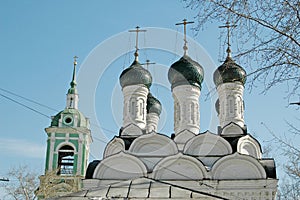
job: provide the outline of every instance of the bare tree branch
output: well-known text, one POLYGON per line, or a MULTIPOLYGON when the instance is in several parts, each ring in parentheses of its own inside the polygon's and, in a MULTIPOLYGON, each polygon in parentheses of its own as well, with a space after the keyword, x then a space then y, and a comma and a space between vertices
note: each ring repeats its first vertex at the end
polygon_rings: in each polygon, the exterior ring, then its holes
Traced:
POLYGON ((25 199, 27 200, 31 200, 35 199, 35 196, 34 191, 37 189, 38 185, 38 178, 37 173, 30 171, 27 166, 19 166, 21 167, 11 169, 8 175, 12 181, 4 185, 5 190, 8 194, 8 196, 16 200, 21 200, 25 199))
POLYGON ((236 48, 237 52, 234 58, 237 59, 239 64, 245 67, 251 76, 247 81, 251 88, 255 87, 256 83, 261 83, 265 85, 262 92, 266 92, 276 84, 287 82, 288 90, 287 96, 300 95, 300 79, 293 78, 289 79, 289 77, 300 77, 300 71, 300 5, 299 0, 282 0, 272 1, 258 0, 254 1, 244 0, 208 0, 204 1, 196 0, 184 0, 186 7, 197 11, 198 13, 195 17, 198 23, 194 29, 197 33, 201 29, 205 28, 205 25, 209 23, 224 23, 229 20, 233 24, 238 25, 232 34, 232 38, 237 40, 236 48))

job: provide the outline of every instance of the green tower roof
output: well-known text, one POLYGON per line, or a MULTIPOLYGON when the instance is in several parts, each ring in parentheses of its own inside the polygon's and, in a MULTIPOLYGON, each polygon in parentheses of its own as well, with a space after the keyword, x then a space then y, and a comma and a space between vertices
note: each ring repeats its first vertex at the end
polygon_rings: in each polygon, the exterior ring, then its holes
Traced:
POLYGON ((54 127, 84 127, 89 128, 89 121, 79 110, 72 108, 67 108, 60 112, 52 118, 51 126, 54 127))
POLYGON ((72 80, 70 84, 71 88, 70 86, 70 89, 69 89, 67 94, 77 94, 77 89, 76 85, 77 87, 76 78, 76 70, 77 60, 76 62, 77 57, 75 55, 74 60, 74 66, 72 80))

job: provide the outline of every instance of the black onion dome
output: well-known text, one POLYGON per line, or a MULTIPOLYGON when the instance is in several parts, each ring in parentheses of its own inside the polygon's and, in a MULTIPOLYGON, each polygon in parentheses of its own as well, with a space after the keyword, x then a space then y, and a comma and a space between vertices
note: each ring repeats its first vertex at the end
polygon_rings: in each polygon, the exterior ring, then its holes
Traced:
POLYGON ((179 85, 193 85, 199 87, 201 90, 201 84, 203 81, 204 75, 204 71, 200 64, 193 60, 189 57, 189 56, 185 55, 182 57, 176 62, 172 64, 168 72, 168 77, 169 81, 172 85, 172 89, 173 88, 179 85))
POLYGON ((240 66, 234 62, 231 57, 227 57, 224 63, 215 71, 213 76, 215 85, 217 86, 223 83, 233 82, 238 81, 242 83, 244 85, 246 81, 246 71, 240 66))
POLYGON ((157 113, 159 115, 161 114, 162 108, 160 101, 154 97, 153 97, 151 93, 149 93, 147 99, 147 105, 146 110, 147 108, 147 113, 157 113))
POLYGON ((123 89, 125 86, 141 84, 145 85, 149 89, 152 83, 152 77, 149 71, 143 68, 139 62, 138 61, 134 61, 131 65, 131 66, 124 70, 121 74, 119 79, 120 81, 120 85, 121 85, 123 89))

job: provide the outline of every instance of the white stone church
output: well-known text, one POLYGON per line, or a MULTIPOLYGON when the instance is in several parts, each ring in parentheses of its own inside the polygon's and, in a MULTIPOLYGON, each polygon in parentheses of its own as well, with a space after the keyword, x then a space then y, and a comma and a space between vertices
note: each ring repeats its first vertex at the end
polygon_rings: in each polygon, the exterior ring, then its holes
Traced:
POLYGON ((200 109, 199 100, 204 74, 202 66, 187 55, 187 47, 185 42, 184 49, 184 54, 180 59, 170 66, 168 76, 174 101, 174 132, 171 137, 156 131, 162 108, 161 102, 149 93, 152 82, 152 75, 138 62, 138 47, 135 53, 135 58, 132 64, 122 72, 119 79, 124 99, 123 108, 123 124, 119 132, 106 146, 102 160, 96 160, 88 164, 89 146, 92 140, 88 120, 78 109, 78 94, 76 89, 75 60, 73 78, 67 96, 67 104, 65 109, 54 117, 49 128, 45 128, 48 137, 45 175, 40 177, 41 183, 37 193, 38 199, 51 198, 68 200, 91 199, 194 199, 233 199, 270 200, 275 198, 277 189, 276 166, 273 158, 262 158, 262 151, 260 143, 248 133, 244 120, 244 105, 243 94, 246 77, 246 71, 232 59, 229 46, 227 52, 227 57, 223 64, 216 69, 213 79, 218 93, 218 99, 215 105, 219 120, 218 133, 205 132, 200 134, 200 109))

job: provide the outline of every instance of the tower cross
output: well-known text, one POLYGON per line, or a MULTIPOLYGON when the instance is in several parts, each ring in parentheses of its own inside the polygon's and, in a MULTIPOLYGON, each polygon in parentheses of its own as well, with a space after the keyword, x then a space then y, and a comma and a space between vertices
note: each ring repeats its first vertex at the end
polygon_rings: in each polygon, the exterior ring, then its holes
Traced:
POLYGON ((149 65, 153 64, 157 64, 154 62, 150 62, 150 60, 148 59, 145 61, 147 62, 140 65, 146 65, 147 71, 149 66, 149 65))
POLYGON ((236 25, 230 25, 229 21, 227 21, 225 25, 221 26, 218 27, 221 28, 227 28, 227 48, 226 53, 227 51, 227 57, 231 57, 231 52, 230 45, 231 47, 230 40, 230 28, 234 28, 238 26, 236 25))
POLYGON ((77 58, 79 57, 75 56, 73 57, 74 59, 74 63, 73 61, 74 66, 73 71, 73 75, 71 85, 72 87, 76 86, 76 72, 77 58))
POLYGON ((74 59, 74 65, 77 65, 77 58, 79 57, 75 56, 73 57, 74 59))
POLYGON ((138 46, 138 36, 139 32, 146 32, 146 30, 143 30, 139 28, 141 27, 137 26, 135 30, 129 30, 129 32, 136 32, 136 47, 135 45, 136 50, 134 54, 135 58, 135 61, 138 61, 138 49, 139 51, 138 46))
POLYGON ((191 24, 195 22, 191 21, 188 22, 185 18, 182 23, 177 23, 174 25, 183 25, 184 27, 184 44, 183 48, 184 52, 184 55, 186 55, 188 47, 187 46, 186 31, 186 26, 187 24, 191 24))

